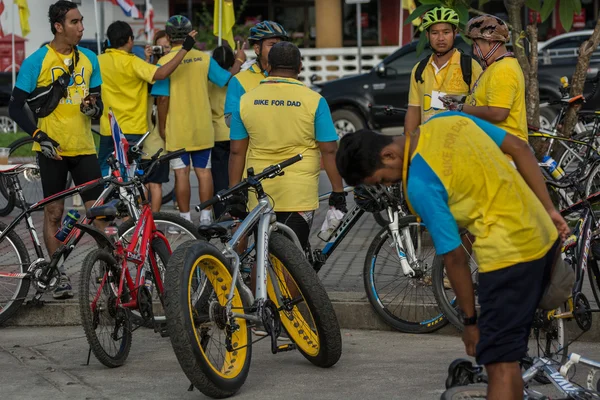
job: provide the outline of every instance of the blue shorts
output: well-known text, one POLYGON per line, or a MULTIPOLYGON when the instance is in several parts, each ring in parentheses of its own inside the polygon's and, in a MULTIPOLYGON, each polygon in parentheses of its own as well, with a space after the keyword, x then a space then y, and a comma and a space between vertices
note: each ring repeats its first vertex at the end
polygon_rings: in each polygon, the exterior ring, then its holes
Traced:
MULTIPOLYGON (((211 169, 211 159, 212 149, 203 149, 205 150, 191 151, 193 152, 184 153, 180 158, 183 163, 186 167, 190 165, 190 161, 194 168, 211 169)), ((173 169, 177 169, 177 165, 172 165, 173 169)))

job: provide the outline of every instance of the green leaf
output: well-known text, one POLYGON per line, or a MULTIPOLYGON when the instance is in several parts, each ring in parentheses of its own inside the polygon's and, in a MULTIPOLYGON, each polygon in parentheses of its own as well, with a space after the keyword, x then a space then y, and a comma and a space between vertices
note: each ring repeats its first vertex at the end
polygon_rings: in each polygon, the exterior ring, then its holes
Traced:
POLYGON ((467 6, 460 4, 455 6, 455 10, 458 14, 459 16, 459 20, 461 24, 465 24, 468 22, 469 18, 469 10, 467 6))
POLYGON ((419 57, 422 53, 428 41, 425 32, 421 32, 421 34, 419 38, 419 41, 417 45, 416 50, 417 57, 419 57))
POLYGON ((543 23, 552 13, 555 8, 556 2, 556 0, 544 0, 544 2, 541 8, 540 15, 541 13, 541 19, 543 23))
POLYGON ((572 2, 571 4, 573 8, 574 12, 574 13, 578 14, 581 12, 582 6, 581 1, 579 0, 571 0, 572 2))
POLYGON ((440 6, 442 5, 442 1, 440 0, 419 0, 419 1, 421 4, 432 5, 440 6))
POLYGON ((574 16, 574 12, 572 4, 572 1, 568 1, 562 0, 559 5, 559 15, 561 23, 566 32, 570 32, 573 22, 574 16))
POLYGON ((409 24, 414 20, 422 15, 431 9, 435 7, 434 6, 429 4, 422 4, 415 9, 406 20, 405 19, 404 25, 408 25, 409 24))
POLYGON ((538 12, 540 12, 540 11, 542 7, 540 3, 540 0, 525 0, 525 4, 528 8, 538 12))

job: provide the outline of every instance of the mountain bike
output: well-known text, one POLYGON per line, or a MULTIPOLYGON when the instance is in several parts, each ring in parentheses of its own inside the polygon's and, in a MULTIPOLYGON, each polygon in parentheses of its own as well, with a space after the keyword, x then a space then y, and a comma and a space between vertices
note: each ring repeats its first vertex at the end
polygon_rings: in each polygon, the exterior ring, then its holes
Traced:
MULTIPOLYGON (((159 158, 156 154, 145 174, 137 174, 128 182, 110 180, 111 184, 125 188, 133 187, 141 204, 141 212, 135 223, 133 232, 126 242, 119 235, 119 230, 112 224, 102 232, 93 228, 98 247, 87 255, 83 262, 79 296, 82 325, 92 352, 101 363, 108 367, 117 367, 123 365, 129 354, 132 338, 132 316, 135 312, 143 322, 139 325, 151 326, 162 335, 166 335, 164 316, 157 318, 153 299, 153 291, 157 296, 159 301, 164 304, 164 290, 163 279, 172 248, 164 233, 157 228, 149 202, 146 198, 143 183, 144 176, 150 173, 161 163, 180 156, 185 150, 180 150, 159 158)), ((86 212, 87 218, 103 218, 110 221, 122 215, 122 203, 119 199, 91 208, 86 212)), ((162 215, 162 219, 168 220, 182 232, 186 232, 194 238, 199 238, 192 223, 178 216, 172 215, 162 215)))
POLYGON ((234 395, 245 382, 249 371, 252 349, 250 325, 261 325, 268 335, 258 340, 270 338, 272 354, 296 349, 313 364, 324 368, 333 366, 340 359, 342 342, 339 325, 332 305, 324 288, 300 249, 281 232, 284 225, 277 223, 268 195, 264 191, 260 181, 280 176, 286 167, 302 160, 302 155, 297 156, 270 167, 255 175, 253 169, 248 169, 247 178, 234 187, 217 193, 214 198, 197 206, 197 211, 250 189, 255 191, 259 203, 241 223, 231 238, 226 238, 227 232, 223 227, 224 250, 219 250, 216 246, 205 241, 192 241, 178 248, 170 259, 165 278, 167 327, 173 348, 181 367, 193 386, 206 395, 215 398, 222 398, 234 395), (255 244, 254 256, 255 284, 254 292, 247 286, 241 275, 242 257, 234 250, 242 238, 254 234, 255 244), (277 340, 284 329, 292 343, 279 345, 277 340))
MULTIPOLYGON (((600 363, 583 357, 573 352, 563 365, 550 358, 538 357, 521 360, 524 371, 522 375, 525 386, 524 391, 524 398, 530 400, 537 399, 541 400, 550 398, 533 389, 529 384, 532 380, 537 379, 541 376, 554 385, 555 389, 562 395, 561 399, 567 400, 600 399, 600 363), (586 388, 571 381, 570 368, 576 365, 582 365, 589 369, 586 379, 586 388)), ((441 396, 441 400, 456 400, 487 399, 487 377, 482 366, 473 365, 469 360, 457 359, 450 365, 446 382, 446 390, 441 396)), ((557 399, 554 395, 552 399, 557 399)))

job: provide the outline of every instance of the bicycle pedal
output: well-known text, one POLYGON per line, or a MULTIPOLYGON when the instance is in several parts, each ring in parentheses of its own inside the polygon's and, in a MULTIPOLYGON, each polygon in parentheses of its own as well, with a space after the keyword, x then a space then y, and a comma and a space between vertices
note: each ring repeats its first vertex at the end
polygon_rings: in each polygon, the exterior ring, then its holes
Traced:
POLYGON ((277 352, 283 352, 292 351, 297 349, 297 346, 293 343, 288 343, 290 344, 285 344, 277 346, 277 352))
POLYGON ((168 332, 166 323, 156 323, 154 328, 155 332, 159 333, 161 337, 166 338, 164 337, 169 337, 169 333, 168 332))

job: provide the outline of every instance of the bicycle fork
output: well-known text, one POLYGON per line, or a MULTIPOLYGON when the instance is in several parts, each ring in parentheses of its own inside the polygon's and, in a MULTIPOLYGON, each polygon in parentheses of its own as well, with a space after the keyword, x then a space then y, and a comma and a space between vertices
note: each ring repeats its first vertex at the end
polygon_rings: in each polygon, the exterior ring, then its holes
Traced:
POLYGON ((415 272, 408 261, 408 259, 412 260, 416 260, 415 249, 411 239, 410 230, 410 226, 403 227, 401 233, 398 225, 399 219, 398 211, 388 207, 387 211, 390 222, 388 228, 392 236, 393 242, 400 260, 400 265, 405 276, 415 277, 415 272), (403 247, 402 238, 404 238, 404 245, 403 247))

